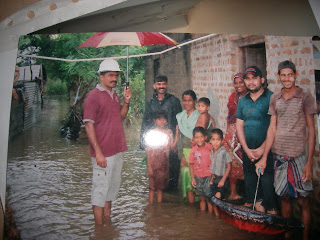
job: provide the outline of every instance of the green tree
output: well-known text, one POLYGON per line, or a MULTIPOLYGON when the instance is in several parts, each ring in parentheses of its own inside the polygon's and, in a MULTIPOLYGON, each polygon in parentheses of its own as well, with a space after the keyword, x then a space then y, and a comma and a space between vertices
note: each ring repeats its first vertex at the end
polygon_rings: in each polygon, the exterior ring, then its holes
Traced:
MULTIPOLYGON (((126 46, 111 46, 99 48, 86 47, 80 49, 77 47, 94 34, 92 33, 82 33, 80 34, 65 34, 43 35, 29 35, 21 37, 19 43, 19 52, 26 54, 33 54, 41 56, 53 57, 69 59, 75 59, 98 58, 107 57, 126 56, 126 46)), ((60 79, 67 87, 67 91, 70 98, 73 98, 78 89, 89 89, 93 88, 95 84, 99 82, 97 72, 96 72, 101 61, 82 61, 76 62, 54 61, 52 60, 33 58, 33 64, 43 64, 45 68, 49 80, 56 80, 60 79)), ((143 58, 130 58, 129 65, 129 77, 134 94, 133 101, 130 107, 130 114, 135 116, 140 115, 144 110, 144 85, 145 67, 143 58)), ((139 47, 129 46, 130 55, 146 53, 147 47, 139 47)), ((120 68, 126 71, 126 59, 119 59, 120 68)), ((30 64, 29 58, 26 58, 21 61, 20 66, 30 64)), ((123 92, 119 90, 121 84, 118 84, 118 93, 123 92)), ((124 82, 124 76, 121 82, 124 82)))

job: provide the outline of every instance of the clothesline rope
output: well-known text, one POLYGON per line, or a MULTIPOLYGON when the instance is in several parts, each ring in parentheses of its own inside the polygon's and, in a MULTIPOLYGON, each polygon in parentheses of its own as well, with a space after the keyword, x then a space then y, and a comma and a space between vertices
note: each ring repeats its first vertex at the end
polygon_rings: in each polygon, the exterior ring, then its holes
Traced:
MULTIPOLYGON (((18 54, 18 57, 24 57, 35 58, 53 60, 57 61, 74 62, 93 61, 100 61, 108 58, 119 59, 123 59, 128 57, 126 56, 106 57, 99 58, 79 59, 69 59, 52 57, 40 56, 34 55, 18 54)), ((164 50, 159 52, 142 54, 134 55, 129 55, 129 58, 143 57, 148 56, 156 55, 160 55, 169 51, 173 50, 177 48, 181 48, 181 47, 192 43, 198 41, 209 38, 216 35, 217 34, 211 34, 191 40, 184 43, 179 44, 175 46, 164 50)))

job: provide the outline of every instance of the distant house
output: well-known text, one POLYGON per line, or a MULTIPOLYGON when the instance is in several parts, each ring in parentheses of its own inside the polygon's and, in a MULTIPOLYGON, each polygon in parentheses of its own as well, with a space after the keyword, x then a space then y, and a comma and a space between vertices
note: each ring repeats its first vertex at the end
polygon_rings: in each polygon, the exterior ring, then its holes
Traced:
POLYGON ((18 99, 12 98, 11 110, 10 119, 10 132, 9 134, 11 138, 24 131, 28 129, 41 119, 41 110, 43 102, 43 97, 45 92, 44 88, 45 84, 46 76, 44 68, 42 65, 33 65, 29 66, 19 67, 19 75, 18 79, 14 82, 13 89, 18 95, 18 99))

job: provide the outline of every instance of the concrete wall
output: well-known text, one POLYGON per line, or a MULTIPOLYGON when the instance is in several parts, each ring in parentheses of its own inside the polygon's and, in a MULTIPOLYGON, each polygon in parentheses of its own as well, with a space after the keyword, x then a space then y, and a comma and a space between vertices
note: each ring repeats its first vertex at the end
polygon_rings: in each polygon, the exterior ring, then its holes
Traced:
POLYGON ((181 100, 181 96, 184 91, 191 88, 190 69, 189 47, 184 47, 183 48, 170 51, 162 55, 158 56, 154 56, 146 58, 146 75, 145 77, 146 81, 145 85, 146 93, 146 101, 152 97, 154 91, 152 87, 155 76, 154 62, 159 60, 159 65, 158 74, 165 75, 168 77, 168 84, 169 82, 168 92, 176 96, 181 100))
POLYGON ((10 119, 9 134, 9 141, 15 137, 23 132, 23 116, 24 106, 23 102, 12 100, 11 105, 10 119))

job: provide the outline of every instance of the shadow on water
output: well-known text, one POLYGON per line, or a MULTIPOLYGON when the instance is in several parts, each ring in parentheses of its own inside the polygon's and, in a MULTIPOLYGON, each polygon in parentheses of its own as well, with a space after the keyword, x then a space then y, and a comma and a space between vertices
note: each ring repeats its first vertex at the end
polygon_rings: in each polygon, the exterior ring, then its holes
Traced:
POLYGON ((60 99, 48 98, 46 101, 41 122, 9 143, 7 181, 7 194, 11 205, 15 213, 16 223, 23 239, 183 239, 278 239, 246 232, 226 224, 220 219, 207 213, 200 212, 199 208, 183 203, 179 192, 173 193, 164 193, 164 203, 152 206, 148 205, 148 182, 145 168, 140 164, 145 153, 139 149, 138 142, 139 130, 135 125, 126 130, 126 134, 129 150, 125 153, 121 187, 118 199, 113 202, 111 219, 103 226, 95 228, 90 200, 91 176, 91 167, 88 147, 86 143, 61 138, 59 131, 61 125, 60 121, 68 109, 68 102, 60 99))

